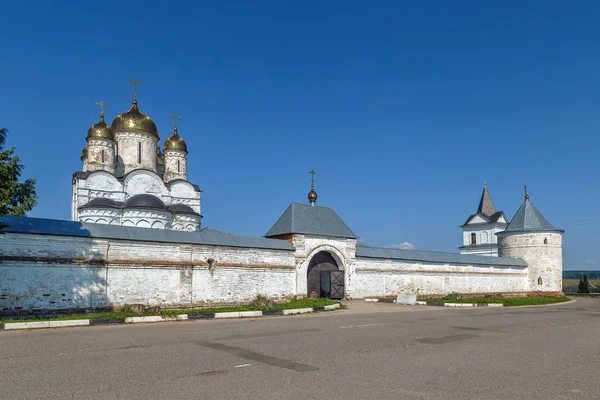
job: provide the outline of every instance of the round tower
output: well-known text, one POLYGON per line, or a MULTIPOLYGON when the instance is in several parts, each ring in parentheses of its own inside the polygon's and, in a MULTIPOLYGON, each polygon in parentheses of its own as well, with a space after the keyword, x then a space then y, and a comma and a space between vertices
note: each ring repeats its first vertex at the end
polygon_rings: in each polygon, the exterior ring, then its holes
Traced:
POLYGON ((525 200, 505 230, 497 233, 499 257, 519 258, 527 262, 527 279, 524 290, 528 292, 541 292, 562 293, 562 235, 564 231, 553 227, 529 200, 529 196, 526 193, 525 200))
POLYGON ((177 179, 187 180, 187 146, 184 140, 178 135, 177 122, 180 118, 174 117, 173 118, 175 122, 173 134, 165 141, 164 148, 164 172, 163 181, 168 182, 177 179))
MULTIPOLYGON (((103 109, 102 107, 100 117, 100 121, 89 128, 86 139, 87 143, 82 154, 83 171, 89 171, 104 170, 113 174, 115 173, 115 146, 114 135, 110 127, 105 123, 103 109)), ((98 103, 103 107, 105 103, 98 103)))

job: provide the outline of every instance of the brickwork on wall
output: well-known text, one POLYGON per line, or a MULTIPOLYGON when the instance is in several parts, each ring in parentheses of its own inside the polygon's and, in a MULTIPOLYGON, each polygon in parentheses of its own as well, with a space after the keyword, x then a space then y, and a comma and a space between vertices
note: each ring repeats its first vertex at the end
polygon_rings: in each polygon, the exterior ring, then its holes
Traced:
POLYGON ((45 310, 108 308, 137 303, 175 308, 222 304, 246 303, 261 295, 276 299, 308 295, 308 268, 315 255, 324 252, 330 255, 328 260, 344 273, 344 298, 392 296, 404 291, 424 295, 442 295, 452 293, 523 293, 533 291, 558 292, 562 270, 561 236, 552 233, 503 237, 500 242, 503 256, 522 257, 530 264, 519 263, 492 265, 486 263, 492 257, 478 256, 475 265, 364 257, 356 258, 356 240, 295 234, 290 239, 294 248, 279 249, 172 243, 18 233, 0 234, 0 314, 45 310))

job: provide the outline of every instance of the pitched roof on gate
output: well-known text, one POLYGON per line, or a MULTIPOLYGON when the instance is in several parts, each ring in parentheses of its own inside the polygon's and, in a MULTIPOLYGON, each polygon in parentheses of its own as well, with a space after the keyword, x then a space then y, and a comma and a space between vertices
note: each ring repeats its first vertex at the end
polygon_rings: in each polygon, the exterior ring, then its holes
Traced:
POLYGON ((333 209, 328 207, 306 205, 299 203, 291 203, 289 206, 266 234, 265 237, 269 237, 287 234, 307 234, 355 239, 357 237, 333 209))

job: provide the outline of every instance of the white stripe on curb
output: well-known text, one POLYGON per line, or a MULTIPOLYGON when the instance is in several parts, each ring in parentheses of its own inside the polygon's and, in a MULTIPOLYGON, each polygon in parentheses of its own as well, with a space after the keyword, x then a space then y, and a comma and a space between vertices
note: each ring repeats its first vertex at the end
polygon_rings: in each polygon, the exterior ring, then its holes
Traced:
MULTIPOLYGON (((0 330, 2 330, 1 325, 4 325, 3 330, 10 330, 28 329, 51 328, 76 326, 87 326, 91 324, 89 319, 81 319, 79 320, 47 321, 25 322, 12 322, 8 323, 0 320, 0 330)), ((127 317, 124 322, 129 324, 136 323, 143 323, 162 322, 188 320, 188 314, 178 314, 180 315, 162 316, 151 316, 127 317)), ((254 317, 263 317, 263 311, 245 311, 243 312, 234 312, 214 313, 214 319, 254 317)), ((304 308, 300 309, 292 309, 282 310, 282 315, 288 315, 308 313, 315 311, 313 308, 304 308)), ((338 303, 332 305, 324 306, 323 310, 335 310, 342 306, 338 303)))
POLYGON ((380 299, 368 298, 363 299, 367 302, 378 302, 379 300, 380 299))
POLYGON ((296 314, 309 313, 314 311, 313 308, 304 308, 302 309, 291 309, 283 310, 283 315, 289 315, 296 314))
POLYGON ((82 320, 75 320, 53 321, 28 322, 16 323, 8 323, 4 325, 4 330, 32 329, 47 328, 53 328, 75 326, 85 326, 89 325, 89 319, 84 319, 82 320))
POLYGON ((159 316, 143 316, 141 317, 127 317, 125 320, 126 323, 139 323, 158 322, 163 321, 163 317, 159 316))
POLYGON ((240 317, 262 317, 263 315, 262 311, 247 311, 243 312, 240 312, 240 317))
MULTIPOLYGON (((500 303, 447 303, 443 303, 444 308, 445 307, 504 307, 504 305, 500 303)), ((428 305, 427 302, 422 301, 418 301, 414 304, 419 305, 428 305)), ((436 303, 439 304, 435 306, 437 306, 441 303, 436 303)))

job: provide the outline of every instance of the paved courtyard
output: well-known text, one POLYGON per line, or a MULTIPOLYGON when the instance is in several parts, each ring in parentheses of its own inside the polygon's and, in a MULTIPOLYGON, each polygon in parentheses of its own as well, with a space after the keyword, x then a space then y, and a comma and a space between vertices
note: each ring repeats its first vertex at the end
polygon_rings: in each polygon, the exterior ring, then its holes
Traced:
POLYGON ((318 314, 243 320, 219 320, 153 324, 103 326, 31 331, 0 331, 0 398, 147 399, 179 398, 192 399, 594 399, 600 397, 600 299, 578 299, 575 303, 533 308, 461 309, 350 302, 348 310, 318 314))

